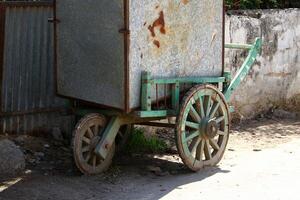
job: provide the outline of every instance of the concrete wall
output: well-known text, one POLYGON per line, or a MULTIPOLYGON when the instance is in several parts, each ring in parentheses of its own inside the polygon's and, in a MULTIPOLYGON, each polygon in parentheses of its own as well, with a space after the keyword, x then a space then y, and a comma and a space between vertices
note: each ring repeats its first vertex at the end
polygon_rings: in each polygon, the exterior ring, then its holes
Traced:
MULTIPOLYGON (((228 14, 226 17, 226 42, 243 43, 252 43, 256 37, 262 37, 264 42, 262 54, 248 76, 239 88, 234 94, 232 98, 232 104, 234 104, 239 115, 245 118, 250 118, 262 112, 265 112, 274 107, 283 107, 300 111, 300 9, 288 9, 286 10, 272 10, 246 11, 236 14, 228 14)), ((227 50, 225 55, 226 63, 226 67, 235 73, 238 68, 242 63, 245 57, 246 53, 242 51, 237 51, 227 50)))

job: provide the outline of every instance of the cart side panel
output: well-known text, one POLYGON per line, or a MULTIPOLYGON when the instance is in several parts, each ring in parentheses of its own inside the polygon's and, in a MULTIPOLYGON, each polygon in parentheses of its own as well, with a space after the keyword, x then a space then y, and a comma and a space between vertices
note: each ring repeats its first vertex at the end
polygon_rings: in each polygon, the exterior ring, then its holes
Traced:
POLYGON ((129 70, 130 104, 130 108, 137 108, 140 103, 141 71, 149 71, 155 77, 184 77, 207 76, 221 76, 223 69, 222 63, 223 55, 223 0, 142 0, 130 0, 129 14, 130 34, 129 70))
POLYGON ((123 1, 117 0, 56 0, 56 15, 58 20, 57 27, 57 85, 58 93, 61 95, 116 108, 124 109, 124 56, 124 34, 118 33, 124 26, 124 8, 123 1))

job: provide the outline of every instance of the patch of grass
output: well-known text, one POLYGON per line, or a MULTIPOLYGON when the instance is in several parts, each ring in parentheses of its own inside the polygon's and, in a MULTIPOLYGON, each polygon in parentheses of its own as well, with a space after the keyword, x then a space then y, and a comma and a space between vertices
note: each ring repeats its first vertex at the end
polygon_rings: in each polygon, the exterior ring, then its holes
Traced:
POLYGON ((132 132, 129 137, 128 142, 125 148, 125 151, 129 153, 160 153, 165 152, 167 148, 167 144, 162 140, 155 136, 152 136, 148 138, 144 136, 144 130, 140 128, 134 128, 132 132))

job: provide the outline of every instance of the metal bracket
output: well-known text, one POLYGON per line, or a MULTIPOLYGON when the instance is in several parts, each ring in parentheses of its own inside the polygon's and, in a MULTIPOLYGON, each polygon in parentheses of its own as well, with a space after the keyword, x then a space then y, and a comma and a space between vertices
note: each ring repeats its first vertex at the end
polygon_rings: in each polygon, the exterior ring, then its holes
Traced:
POLYGON ((119 30, 119 33, 124 34, 130 34, 130 31, 128 29, 124 28, 123 28, 119 30))
POLYGON ((51 23, 60 23, 61 21, 59 19, 55 18, 48 18, 48 22, 51 23))

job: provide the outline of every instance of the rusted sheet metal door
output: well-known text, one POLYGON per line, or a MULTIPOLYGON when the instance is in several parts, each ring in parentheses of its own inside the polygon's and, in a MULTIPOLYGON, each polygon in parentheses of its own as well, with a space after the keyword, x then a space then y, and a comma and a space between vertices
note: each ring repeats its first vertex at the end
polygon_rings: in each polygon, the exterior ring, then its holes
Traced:
POLYGON ((56 26, 57 40, 57 85, 58 93, 65 96, 83 100, 99 104, 117 108, 124 108, 124 56, 124 34, 119 33, 120 29, 124 28, 124 8, 123 1, 119 0, 56 0, 56 15, 57 21, 56 26))
POLYGON ((130 0, 129 16, 130 32, 129 74, 130 92, 130 107, 133 108, 139 106, 141 71, 149 71, 153 76, 160 77, 184 77, 207 76, 221 76, 223 68, 223 0, 130 0))

